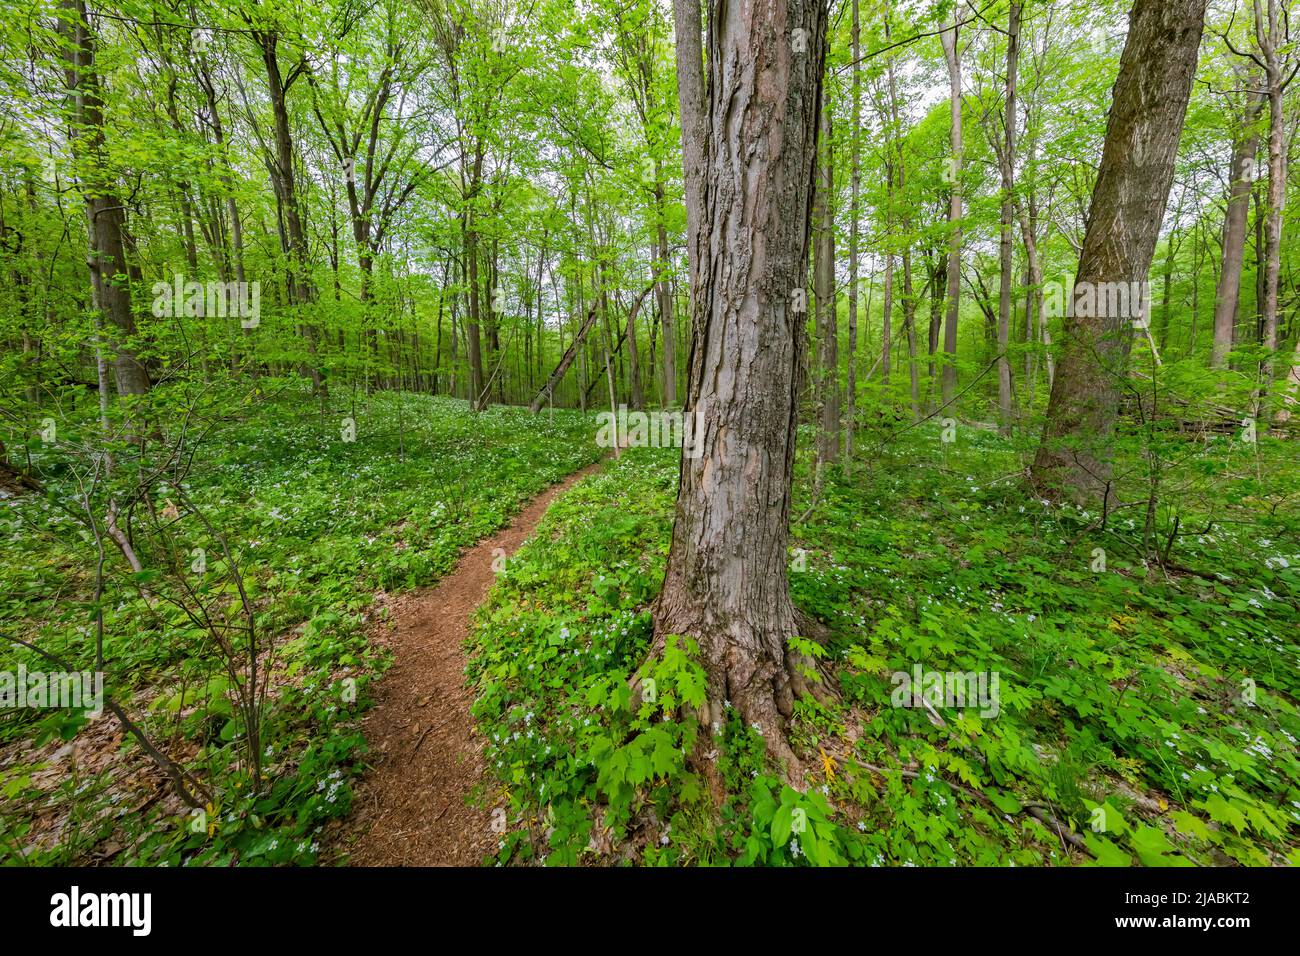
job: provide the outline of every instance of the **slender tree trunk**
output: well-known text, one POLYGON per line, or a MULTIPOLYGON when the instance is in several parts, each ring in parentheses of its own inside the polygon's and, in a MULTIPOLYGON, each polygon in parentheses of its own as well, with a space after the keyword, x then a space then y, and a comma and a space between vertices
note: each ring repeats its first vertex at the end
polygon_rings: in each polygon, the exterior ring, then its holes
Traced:
POLYGON ((962 176, 963 135, 962 124, 961 66, 959 44, 959 24, 961 7, 955 4, 952 29, 943 31, 941 38, 948 70, 950 90, 950 163, 951 195, 948 215, 949 233, 947 275, 947 312, 944 331, 944 345, 945 357, 941 378, 941 393, 943 406, 948 406, 954 398, 957 379, 956 358, 960 304, 960 281, 962 238, 961 220, 963 215, 962 176))
POLYGON ((1222 368, 1233 345, 1238 310, 1252 187, 1256 172, 1255 159, 1259 146, 1259 135, 1255 128, 1265 99, 1258 95, 1251 95, 1232 157, 1229 193, 1224 223, 1222 261, 1216 293, 1211 367, 1222 368))
POLYGON ((840 406, 839 387, 837 308, 835 292, 834 193, 829 90, 822 88, 823 106, 820 112, 819 148, 820 156, 814 215, 817 225, 814 243, 814 274, 818 349, 818 395, 820 410, 818 453, 819 467, 838 460, 840 406))
POLYGON ((1010 435, 1012 423, 1012 402, 1010 348, 1010 323, 1012 307, 1014 256, 1013 223, 1014 215, 1014 179, 1017 114, 1017 78, 1022 3, 1014 2, 1010 5, 1006 62, 1005 107, 1003 155, 1000 159, 1003 191, 1000 224, 1000 280, 997 336, 998 342, 999 423, 1002 435, 1010 435))
POLYGON ((675 328, 672 300, 668 277, 670 266, 667 228, 665 221, 665 199, 661 176, 662 164, 656 163, 655 203, 656 207, 657 273, 659 277, 656 290, 662 334, 662 403, 666 408, 677 405, 677 378, 675 328))
MULTIPOLYGON (((913 280, 911 251, 910 247, 905 247, 901 256, 903 276, 903 294, 902 301, 905 332, 907 339, 910 391, 910 400, 913 422, 919 422, 921 418, 916 326, 916 300, 913 280)), ((910 218, 904 220, 904 231, 910 231, 910 218)))
MULTIPOLYGON (((885 265, 883 283, 882 353, 881 359, 882 373, 882 381, 885 386, 890 384, 892 349, 892 323, 894 304, 894 255, 888 248, 885 253, 885 265)), ((886 230, 887 242, 890 231, 890 216, 886 216, 886 230)))
POLYGON ((1175 242, 1175 234, 1171 234, 1167 242, 1161 277, 1162 285, 1161 308, 1161 316, 1160 323, 1153 338, 1153 342, 1158 342, 1160 351, 1164 350, 1166 346, 1170 315, 1173 272, 1178 248, 1180 244, 1175 242))
POLYGON ((475 412, 481 410, 486 399, 484 392, 482 349, 480 333, 481 307, 480 302, 478 237, 472 207, 466 210, 464 236, 467 267, 468 311, 466 325, 468 358, 470 365, 470 405, 475 412))
POLYGON ((1292 77, 1285 76, 1281 50, 1287 39, 1278 0, 1262 0, 1253 0, 1256 41, 1263 56, 1267 83, 1269 115, 1267 213, 1265 228, 1265 273, 1263 291, 1261 342, 1265 354, 1260 373, 1260 410, 1257 415, 1268 415, 1262 405, 1273 383, 1276 350, 1278 346, 1278 332, 1282 223, 1286 194, 1286 155, 1284 101, 1285 89, 1292 77))
POLYGON ((631 397, 631 407, 635 410, 643 410, 645 406, 639 362, 638 346, 636 326, 637 309, 630 309, 628 315, 625 332, 627 341, 628 369, 631 397))
POLYGON ((856 367, 858 340, 859 258, 859 207, 861 172, 861 148, 860 137, 861 115, 860 42, 859 0, 851 0, 851 53, 853 62, 851 80, 851 153, 848 324, 848 354, 846 360, 846 404, 844 446, 845 455, 844 466, 847 474, 852 467, 856 421, 856 367))

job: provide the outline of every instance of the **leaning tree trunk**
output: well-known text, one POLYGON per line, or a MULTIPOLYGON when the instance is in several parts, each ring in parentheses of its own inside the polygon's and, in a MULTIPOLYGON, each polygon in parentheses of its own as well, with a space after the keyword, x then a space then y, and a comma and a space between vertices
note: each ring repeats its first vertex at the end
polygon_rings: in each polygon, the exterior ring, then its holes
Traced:
POLYGON ((1111 440, 1131 343, 1135 314, 1110 315, 1121 310, 1095 307, 1106 290, 1146 283, 1173 177, 1178 141, 1183 127, 1208 0, 1136 0, 1130 16, 1130 28, 1114 90, 1102 157, 1078 267, 1073 315, 1066 316, 1064 349, 1052 389, 1046 422, 1033 468, 1034 481, 1043 494, 1091 506, 1109 501, 1111 497, 1111 440))
MULTIPOLYGON (((699 54, 679 42, 681 102, 688 204, 688 247, 696 251, 692 274, 692 344, 685 401, 688 437, 700 450, 699 458, 683 453, 671 548, 655 616, 658 647, 670 635, 688 635, 698 641, 708 679, 704 724, 722 723, 726 700, 765 735, 771 755, 798 766, 783 732, 795 695, 806 688, 785 643, 799 631, 787 581, 787 544, 806 295, 807 255, 827 12, 825 0, 790 0, 776 7, 745 2, 718 5, 711 10, 707 39, 708 86, 699 54), (708 95, 696 101, 693 92, 706 89, 708 95)), ((674 0, 677 36, 699 35, 699 0, 674 0)))

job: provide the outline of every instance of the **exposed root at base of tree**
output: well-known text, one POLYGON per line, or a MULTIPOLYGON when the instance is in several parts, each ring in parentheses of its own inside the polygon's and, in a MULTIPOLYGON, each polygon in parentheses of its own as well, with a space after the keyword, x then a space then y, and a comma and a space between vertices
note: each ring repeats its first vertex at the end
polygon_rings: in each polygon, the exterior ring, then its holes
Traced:
POLYGON ((705 627, 684 628, 664 626, 657 607, 655 637, 645 662, 630 681, 634 707, 641 706, 642 678, 650 663, 662 657, 669 634, 688 634, 697 642, 707 681, 706 702, 694 713, 704 731, 691 759, 716 794, 723 792, 711 752, 716 750, 716 740, 727 717, 727 708, 735 708, 746 725, 763 736, 769 758, 780 768, 788 784, 803 791, 805 766, 788 741, 795 700, 811 697, 826 705, 840 699, 836 674, 826 662, 790 647, 788 638, 799 637, 824 645, 829 635, 823 624, 795 609, 791 615, 796 624, 777 640, 774 634, 759 636, 747 625, 743 636, 721 634, 705 627), (762 648, 761 656, 750 652, 762 648))

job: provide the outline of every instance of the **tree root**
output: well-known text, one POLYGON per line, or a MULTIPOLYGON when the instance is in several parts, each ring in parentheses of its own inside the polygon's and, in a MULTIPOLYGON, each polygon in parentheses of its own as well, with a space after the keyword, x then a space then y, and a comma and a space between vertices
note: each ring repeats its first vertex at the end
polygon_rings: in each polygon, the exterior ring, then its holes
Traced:
MULTIPOLYGON (((708 687, 706 699, 695 715, 704 731, 692 760, 705 777, 721 791, 709 754, 716 760, 716 740, 731 708, 737 711, 745 724, 763 736, 769 758, 781 768, 787 783, 802 791, 805 766, 789 742, 788 724, 794 713, 794 702, 807 697, 829 706, 841 699, 833 664, 784 645, 781 662, 769 658, 754 661, 725 641, 711 650, 700 640, 708 687)), ((668 632, 659 627, 645 661, 629 681, 634 709, 642 704, 642 676, 648 669, 648 664, 662 656, 668 632)), ((796 610, 797 635, 823 645, 830 635, 825 626, 796 610)))

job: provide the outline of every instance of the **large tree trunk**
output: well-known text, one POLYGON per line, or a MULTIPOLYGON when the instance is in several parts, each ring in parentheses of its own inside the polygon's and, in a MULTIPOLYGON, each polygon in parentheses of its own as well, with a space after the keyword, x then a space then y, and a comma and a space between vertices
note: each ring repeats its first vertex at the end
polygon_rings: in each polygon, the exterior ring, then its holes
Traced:
POLYGON ((948 217, 949 231, 947 274, 947 311, 944 332, 944 347, 945 357, 941 377, 941 399, 945 408, 953 401, 957 382, 956 358, 960 304, 960 280, 962 237, 961 222, 963 211, 962 184, 962 160, 963 148, 961 70, 959 39, 960 6, 954 6, 952 29, 942 32, 941 38, 949 75, 950 97, 950 165, 948 171, 951 181, 951 191, 948 217))
MULTIPOLYGON (((84 196, 88 238, 88 263, 95 309, 107 320, 96 340, 103 360, 111 362, 118 395, 143 394, 151 387, 147 371, 129 342, 137 333, 133 315, 129 277, 133 272, 126 259, 125 212, 109 174, 106 154, 102 92, 95 68, 96 42, 89 28, 85 0, 64 0, 60 12, 60 29, 65 41, 65 79, 73 95, 70 138, 78 169, 79 186, 84 196)), ((101 402, 107 398, 101 383, 101 402)))
MULTIPOLYGON (((658 646, 670 635, 688 635, 698 640, 708 678, 704 725, 725 721, 724 702, 731 701, 747 724, 761 728, 773 756, 797 763, 785 739, 783 719, 791 714, 794 695, 805 687, 785 642, 799 632, 787 582, 788 530, 805 313, 797 307, 805 284, 827 10, 825 0, 792 0, 776 7, 743 2, 712 7, 708 33, 708 99, 696 102, 691 91, 705 89, 699 52, 679 43, 678 64, 686 160, 689 246, 697 252, 692 277, 692 346, 686 399, 688 439, 700 448, 699 458, 683 454, 671 549, 655 615, 658 646)), ((699 0, 675 0, 677 37, 699 33, 699 0)))
POLYGON ((1212 366, 1218 368, 1223 366, 1232 347, 1239 303, 1252 185, 1255 178, 1255 159, 1259 145, 1259 134, 1255 128, 1264 102, 1263 97, 1256 94, 1250 97, 1244 116, 1242 129, 1236 141, 1230 173, 1230 186, 1223 232, 1222 264, 1216 294, 1213 333, 1212 366))
POLYGON ((1146 282, 1173 177, 1179 137, 1183 127, 1208 0, 1136 0, 1130 16, 1130 28, 1113 93, 1107 132, 1079 263, 1073 315, 1066 315, 1064 351, 1056 374, 1040 446, 1033 467, 1034 480, 1042 493, 1092 507, 1111 497, 1111 439, 1118 407, 1120 385, 1126 374, 1135 314, 1110 315, 1111 309, 1094 307, 1101 291, 1146 282))
MULTIPOLYGON (((684 193, 687 221, 687 243, 691 316, 695 314, 694 298, 699 287, 702 252, 700 245, 706 240, 707 232, 704 224, 710 117, 704 82, 700 0, 674 0, 674 27, 678 89, 683 150, 684 193)), ((689 332, 691 342, 695 342, 695 332, 693 328, 689 332)))

